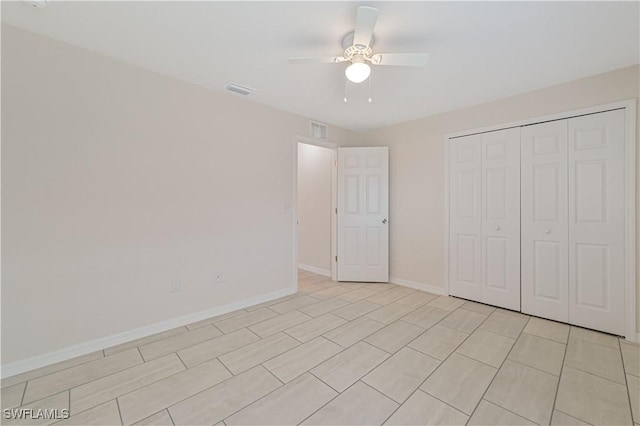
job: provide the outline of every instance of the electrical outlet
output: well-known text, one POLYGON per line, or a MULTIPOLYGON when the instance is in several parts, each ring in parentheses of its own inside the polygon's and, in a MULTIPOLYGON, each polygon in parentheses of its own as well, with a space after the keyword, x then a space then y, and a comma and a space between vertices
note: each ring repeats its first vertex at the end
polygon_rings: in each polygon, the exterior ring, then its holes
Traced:
POLYGON ((217 271, 216 273, 215 271, 214 282, 216 283, 220 283, 224 282, 224 276, 222 271, 217 271))
POLYGON ((182 282, 179 280, 174 280, 171 282, 170 289, 172 293, 182 292, 183 288, 182 282))

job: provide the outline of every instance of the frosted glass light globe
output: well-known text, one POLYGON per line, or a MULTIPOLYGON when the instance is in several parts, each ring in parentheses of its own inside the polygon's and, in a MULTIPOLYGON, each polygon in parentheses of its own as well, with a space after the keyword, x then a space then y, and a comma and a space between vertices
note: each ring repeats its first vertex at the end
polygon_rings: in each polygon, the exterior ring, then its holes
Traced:
POLYGON ((364 81, 369 77, 371 70, 370 66, 363 62, 354 62, 346 68, 345 73, 348 80, 355 83, 360 83, 364 81))

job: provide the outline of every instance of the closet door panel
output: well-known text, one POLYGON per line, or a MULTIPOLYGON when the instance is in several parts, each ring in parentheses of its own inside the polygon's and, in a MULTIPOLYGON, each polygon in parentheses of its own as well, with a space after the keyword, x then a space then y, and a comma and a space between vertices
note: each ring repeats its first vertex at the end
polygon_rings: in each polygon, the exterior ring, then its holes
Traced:
POLYGON ((569 119, 569 146, 568 155, 569 189, 569 321, 574 324, 620 335, 624 334, 624 150, 625 110, 618 110, 569 119))
POLYGON ((482 271, 483 287, 482 302, 514 310, 520 311, 520 128, 514 128, 482 134, 482 271))
POLYGON ((481 266, 481 210, 480 203, 481 181, 481 136, 468 136, 449 140, 449 160, 450 180, 449 184, 450 220, 449 267, 450 294, 456 296, 480 301, 482 292, 481 266))
POLYGON ((521 269, 522 312, 565 322, 569 321, 568 302, 568 230, 567 119, 524 127, 522 131, 521 158, 521 269))

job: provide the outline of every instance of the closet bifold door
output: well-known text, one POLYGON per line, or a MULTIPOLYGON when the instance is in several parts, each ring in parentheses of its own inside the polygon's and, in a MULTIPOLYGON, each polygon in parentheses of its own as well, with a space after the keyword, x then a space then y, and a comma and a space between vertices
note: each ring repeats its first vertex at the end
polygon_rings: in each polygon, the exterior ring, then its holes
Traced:
POLYGON ((449 291, 451 295, 478 301, 482 301, 481 254, 481 176, 481 156, 482 140, 480 134, 452 139, 449 142, 449 242, 449 291))
POLYGON ((522 127, 521 160, 521 224, 522 312, 563 322, 569 322, 568 297, 568 231, 567 120, 561 120, 522 127))
POLYGON ((624 175, 625 171, 624 154, 625 110, 615 110, 569 119, 568 123, 569 137, 568 142, 569 198, 569 323, 624 336, 625 291, 624 230, 624 175))
POLYGON ((520 177, 519 173, 520 157, 520 128, 514 128, 454 139, 450 140, 450 180, 449 184, 450 216, 449 266, 450 294, 464 298, 514 310, 520 310, 520 177))
POLYGON ((520 311, 521 306, 520 261, 520 127, 485 133, 482 136, 482 252, 481 256, 483 289, 481 302, 513 310, 520 311))

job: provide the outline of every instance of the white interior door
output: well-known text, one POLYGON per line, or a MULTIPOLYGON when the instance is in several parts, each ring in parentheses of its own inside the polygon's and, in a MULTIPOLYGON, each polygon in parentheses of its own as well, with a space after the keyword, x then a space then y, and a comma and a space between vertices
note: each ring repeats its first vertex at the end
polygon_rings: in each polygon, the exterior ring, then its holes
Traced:
POLYGON ((624 336, 625 289, 624 280, 624 144, 625 114, 624 109, 574 118, 568 121, 569 131, 569 263, 569 316, 570 323, 624 336))
POLYGON ((338 248, 337 277, 338 281, 388 282, 389 278, 388 189, 388 147, 359 147, 357 148, 338 148, 338 248))
POLYGON ((482 302, 514 310, 520 311, 520 127, 482 134, 482 285, 482 302))
POLYGON ((567 119, 528 126, 522 128, 521 161, 521 224, 522 312, 560 321, 568 322, 568 229, 567 133, 567 119))
POLYGON ((481 135, 473 135, 449 140, 449 201, 450 205, 449 230, 449 291, 451 295, 473 300, 482 301, 482 287, 481 262, 482 250, 481 243, 482 225, 481 202, 481 179, 482 167, 481 163, 482 139, 481 135))

